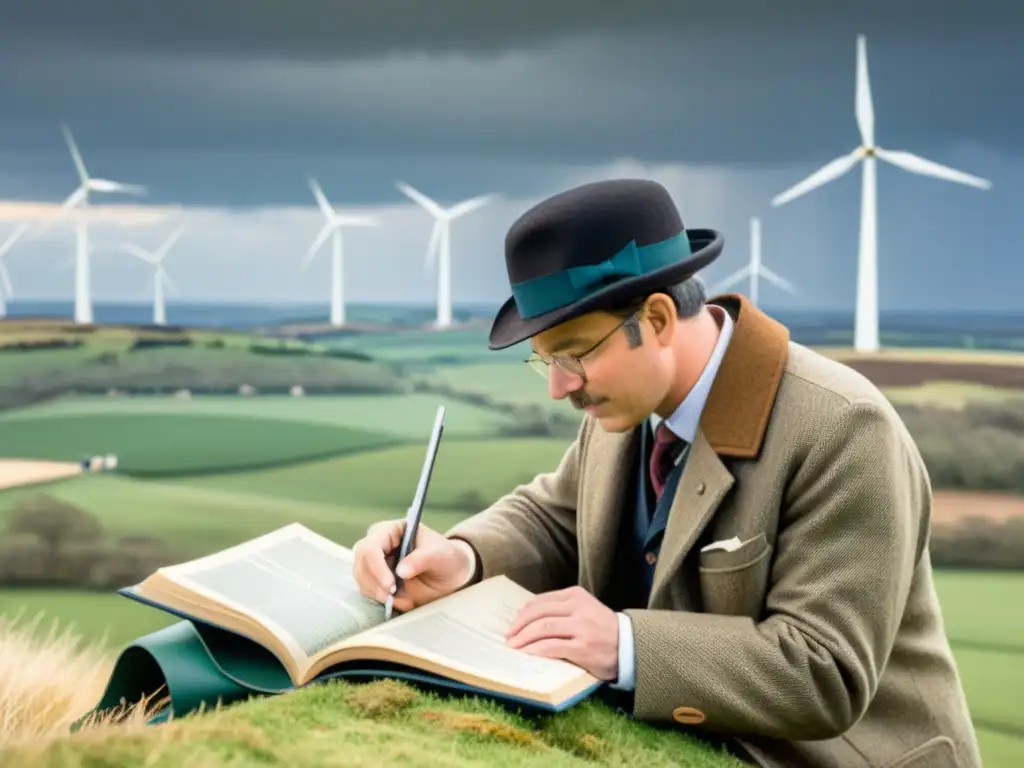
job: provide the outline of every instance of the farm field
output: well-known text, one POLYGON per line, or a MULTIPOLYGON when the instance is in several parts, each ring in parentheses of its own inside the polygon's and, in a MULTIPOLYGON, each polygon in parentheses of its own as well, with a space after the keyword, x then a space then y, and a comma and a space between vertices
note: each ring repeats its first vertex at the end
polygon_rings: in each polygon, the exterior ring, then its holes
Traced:
MULTIPOLYGON (((414 493, 424 455, 423 445, 405 445, 361 452, 353 455, 249 473, 227 473, 177 479, 175 484, 185 487, 223 491, 242 491, 318 503, 338 503, 348 506, 366 505, 394 509, 402 514, 414 493)), ((556 438, 519 438, 495 440, 443 440, 439 449, 428 495, 425 523, 434 514, 431 509, 459 508, 472 495, 481 507, 523 482, 531 480, 536 472, 556 467, 570 441, 556 438)))
MULTIPOLYGON (((978 731, 986 768, 1014 768, 1024 762, 1024 718, 1016 704, 1016 694, 1024 683, 1024 635, 1020 630, 1020 617, 999 609, 1004 606, 1024 603, 1024 573, 998 574, 967 572, 938 572, 936 578, 950 636, 978 731), (1009 647, 1004 651, 980 649, 977 644, 1009 647), (979 615, 986 617, 982 626, 978 624, 979 615)), ((97 642, 105 637, 105 645, 113 654, 136 637, 167 625, 175 619, 116 595, 100 594, 77 594, 60 590, 0 590, 0 614, 7 616, 21 615, 25 621, 41 615, 40 631, 46 631, 54 619, 61 628, 70 625, 88 641, 97 642)))
POLYGON ((422 446, 427 438, 438 404, 446 405, 446 434, 455 439, 493 435, 510 420, 504 415, 447 398, 423 395, 369 395, 338 397, 259 397, 215 396, 184 398, 164 397, 76 397, 0 413, 0 457, 76 461, 87 455, 114 453, 118 456, 119 469, 125 473, 170 475, 256 467, 345 454, 357 450, 411 441, 422 446))

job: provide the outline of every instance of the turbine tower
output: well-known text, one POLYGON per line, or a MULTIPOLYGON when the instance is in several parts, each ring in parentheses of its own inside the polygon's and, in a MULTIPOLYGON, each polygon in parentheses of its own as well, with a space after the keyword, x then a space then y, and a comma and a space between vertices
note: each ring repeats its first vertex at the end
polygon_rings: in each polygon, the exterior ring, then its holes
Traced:
POLYGON ((854 345, 857 352, 876 352, 879 348, 878 316, 877 239, 877 203, 876 158, 913 173, 988 190, 992 185, 990 181, 944 166, 905 151, 888 150, 875 145, 874 111, 869 81, 865 35, 858 35, 856 43, 856 82, 855 113, 862 143, 850 153, 836 158, 772 200, 772 206, 780 206, 847 173, 860 161, 862 168, 861 210, 854 345))
POLYGON ((311 178, 309 183, 320 210, 325 218, 325 223, 306 254, 303 264, 303 268, 307 267, 330 234, 332 238, 332 270, 330 324, 336 327, 343 326, 346 321, 344 294, 344 266, 342 229, 347 226, 378 226, 378 221, 375 217, 363 215, 340 214, 331 206, 317 181, 311 178))
POLYGON ((759 217, 751 217, 750 222, 750 260, 748 264, 728 276, 712 289, 709 293, 717 293, 745 277, 749 277, 749 298, 754 305, 758 305, 759 281, 762 277, 780 288, 794 294, 796 290, 790 283, 763 265, 761 254, 761 223, 759 217))
POLYGON ((447 209, 443 208, 436 202, 406 183, 400 181, 395 183, 400 191, 422 207, 436 219, 428 245, 426 257, 427 265, 432 267, 435 256, 438 252, 437 305, 436 328, 449 328, 452 324, 450 229, 451 222, 464 215, 481 207, 492 200, 497 195, 489 194, 475 197, 458 203, 447 209))
POLYGON ((179 225, 156 251, 149 252, 129 243, 122 244, 121 248, 132 255, 154 266, 153 285, 153 324, 162 325, 166 324, 166 315, 164 286, 174 287, 170 278, 163 266, 163 261, 170 249, 180 237, 183 231, 183 225, 179 225))
POLYGON ((89 252, 87 218, 85 213, 90 203, 89 192, 112 193, 145 194, 146 190, 143 186, 126 184, 110 180, 90 177, 69 128, 62 123, 61 128, 80 179, 80 186, 62 203, 63 207, 81 210, 77 217, 76 268, 74 320, 77 323, 93 323, 88 256, 89 252))

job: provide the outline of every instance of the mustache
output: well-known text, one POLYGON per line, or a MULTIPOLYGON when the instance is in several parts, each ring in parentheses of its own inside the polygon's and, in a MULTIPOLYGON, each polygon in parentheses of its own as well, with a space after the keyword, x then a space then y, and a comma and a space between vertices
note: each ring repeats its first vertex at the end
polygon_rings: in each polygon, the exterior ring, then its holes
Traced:
POLYGON ((598 405, 604 402, 606 399, 599 396, 592 396, 583 391, 577 391, 569 394, 568 396, 574 408, 580 410, 588 406, 598 405))

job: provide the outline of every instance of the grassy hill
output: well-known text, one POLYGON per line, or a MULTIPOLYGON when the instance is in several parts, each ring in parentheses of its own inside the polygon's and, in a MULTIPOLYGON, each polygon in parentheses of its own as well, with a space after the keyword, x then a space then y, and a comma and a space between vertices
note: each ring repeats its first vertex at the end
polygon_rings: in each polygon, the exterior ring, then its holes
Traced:
MULTIPOLYGON (((626 723, 594 703, 537 723, 523 720, 476 701, 447 702, 395 685, 357 687, 331 683, 289 695, 240 704, 218 713, 183 719, 166 729, 123 728, 20 748, 3 747, 11 739, 4 729, 4 691, 16 690, 18 678, 11 669, 32 672, 19 649, 29 645, 38 653, 46 628, 23 621, 21 634, 0 632, 0 680, 8 685, 0 687, 0 764, 60 766, 104 765, 112 768, 142 764, 146 756, 159 757, 159 765, 213 764, 217 757, 270 764, 333 765, 341 749, 352 766, 394 758, 422 766, 559 765, 613 764, 717 766, 735 765, 677 734, 626 723)), ((945 617, 988 768, 1017 768, 1024 753, 1024 724, 1016 704, 1016 693, 1024 683, 1020 614, 999 608, 1024 601, 1024 574, 940 573, 936 579, 945 617)), ((105 629, 112 632, 107 643, 73 654, 48 637, 47 673, 61 671, 52 682, 63 695, 49 711, 67 722, 87 711, 98 699, 113 653, 136 636, 172 622, 160 613, 112 595, 71 596, 57 591, 0 592, 0 627, 23 607, 26 619, 42 609, 95 644, 105 629)), ((32 711, 19 699, 19 712, 32 711)))
POLYGON ((444 699, 389 681, 360 685, 332 682, 316 685, 293 694, 257 699, 230 707, 180 718, 158 726, 143 726, 138 715, 118 724, 98 723, 70 735, 67 726, 91 707, 104 684, 111 659, 94 647, 77 645, 73 634, 52 635, 40 641, 31 624, 0 622, 0 723, 0 764, 26 768, 104 766, 108 768, 133 768, 140 765, 198 768, 229 765, 310 766, 401 764, 453 768, 545 765, 549 768, 594 765, 692 766, 696 768, 732 768, 740 763, 674 729, 657 729, 620 718, 598 702, 587 702, 563 714, 539 718, 525 718, 482 700, 444 699))

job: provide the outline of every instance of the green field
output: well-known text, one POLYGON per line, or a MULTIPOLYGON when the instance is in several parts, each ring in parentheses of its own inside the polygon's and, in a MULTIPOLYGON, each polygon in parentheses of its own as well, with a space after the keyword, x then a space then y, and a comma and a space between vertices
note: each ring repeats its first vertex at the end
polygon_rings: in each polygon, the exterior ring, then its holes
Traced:
POLYGON ((443 397, 422 395, 338 397, 209 397, 181 398, 152 396, 124 398, 78 397, 0 413, 0 457, 78 460, 84 456, 111 453, 118 455, 119 469, 124 473, 173 475, 266 466, 349 453, 355 450, 411 441, 421 446, 428 437, 438 405, 446 405, 445 434, 455 439, 493 435, 510 420, 504 415, 443 397))
MULTIPOLYGON (((415 490, 424 453, 420 444, 362 452, 355 455, 251 473, 228 473, 195 478, 183 478, 176 483, 192 488, 263 494, 269 497, 293 499, 316 503, 336 503, 351 507, 366 505, 404 510, 415 490)), ((429 491, 427 509, 458 506, 460 496, 472 492, 489 503, 518 484, 532 479, 538 467, 556 467, 568 444, 567 440, 539 438, 528 439, 443 441, 439 449, 429 491)))

